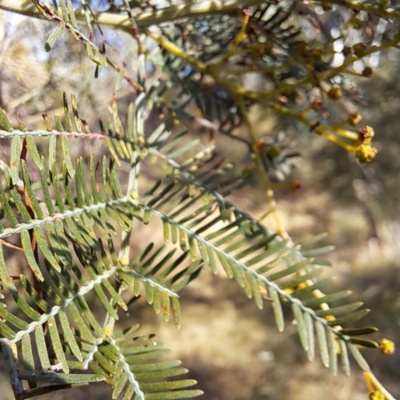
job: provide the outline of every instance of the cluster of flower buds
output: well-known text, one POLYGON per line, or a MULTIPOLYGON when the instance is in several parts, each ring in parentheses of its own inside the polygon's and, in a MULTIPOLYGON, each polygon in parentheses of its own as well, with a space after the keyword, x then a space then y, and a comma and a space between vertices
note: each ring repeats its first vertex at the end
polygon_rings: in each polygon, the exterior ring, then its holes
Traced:
POLYGON ((357 131, 358 135, 358 139, 356 143, 355 155, 360 162, 363 163, 371 162, 375 157, 377 153, 377 149, 371 146, 372 139, 374 136, 374 130, 370 126, 366 126, 361 128, 357 131))
POLYGON ((371 392, 369 397, 370 399, 371 400, 387 400, 386 396, 379 390, 374 390, 376 391, 371 392))

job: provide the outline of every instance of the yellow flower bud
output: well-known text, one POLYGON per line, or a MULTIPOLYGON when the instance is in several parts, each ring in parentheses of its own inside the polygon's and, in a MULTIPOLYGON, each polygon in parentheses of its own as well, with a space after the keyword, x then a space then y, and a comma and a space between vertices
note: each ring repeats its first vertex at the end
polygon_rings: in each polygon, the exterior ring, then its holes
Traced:
POLYGON ((378 390, 374 390, 376 391, 371 392, 369 397, 370 399, 371 400, 386 400, 386 396, 380 391, 378 390))
POLYGON ((366 126, 361 128, 357 131, 358 135, 358 139, 361 144, 370 144, 375 134, 375 133, 372 127, 368 126, 366 126))
POLYGON ((342 96, 342 92, 341 88, 337 86, 333 86, 329 91, 328 93, 328 97, 333 100, 336 100, 341 98, 342 96))
POLYGON ((394 353, 395 351, 395 346, 394 342, 388 339, 384 338, 380 340, 379 346, 380 350, 383 354, 390 355, 394 353))
POLYGON ((368 163, 372 161, 375 157, 377 153, 377 149, 371 147, 370 144, 360 144, 362 145, 358 146, 355 153, 358 160, 362 163, 368 163))
POLYGON ((356 113, 355 114, 351 114, 349 117, 349 123, 354 126, 358 124, 362 119, 362 116, 360 114, 356 113))

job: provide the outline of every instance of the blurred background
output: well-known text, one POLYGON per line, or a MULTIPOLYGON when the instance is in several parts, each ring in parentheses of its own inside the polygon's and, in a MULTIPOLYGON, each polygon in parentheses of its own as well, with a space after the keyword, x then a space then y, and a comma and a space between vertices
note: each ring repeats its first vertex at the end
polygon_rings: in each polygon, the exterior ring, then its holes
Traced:
MULTIPOLYGON (((332 261, 333 289, 352 289, 352 300, 362 300, 372 311, 362 322, 366 325, 375 325, 381 329, 375 338, 388 337, 400 347, 400 190, 400 143, 399 139, 400 109, 399 51, 391 51, 383 57, 372 79, 357 81, 366 104, 360 109, 366 124, 373 126, 377 135, 373 142, 380 152, 372 164, 361 165, 345 151, 322 138, 307 132, 291 138, 289 147, 302 155, 294 160, 294 176, 301 186, 298 191, 282 190, 275 193, 284 226, 296 243, 321 232, 329 232, 325 242, 337 248, 328 258, 332 261)), ((320 360, 309 362, 301 348, 295 328, 288 319, 285 333, 277 334, 270 308, 260 312, 234 282, 221 275, 216 277, 207 271, 181 293, 183 312, 182 328, 179 332, 172 324, 166 324, 140 299, 133 304, 121 324, 127 326, 139 322, 143 333, 153 332, 190 371, 189 377, 196 379, 205 393, 200 400, 244 400, 367 399, 367 392, 361 372, 354 366, 351 377, 345 377, 341 372, 336 378, 322 367, 320 360)), ((18 116, 29 129, 44 126, 42 113, 62 115, 62 92, 76 95, 81 115, 93 130, 97 128, 99 116, 107 118, 117 76, 111 69, 103 69, 98 79, 94 78, 94 65, 88 58, 82 44, 65 33, 51 52, 45 52, 44 44, 54 24, 0 11, 0 105, 15 122, 18 116)), ((366 349, 365 354, 376 375, 394 396, 400 398, 400 355, 384 356, 366 349)), ((135 47, 133 40, 126 34, 105 29, 104 34, 114 59, 127 62, 127 67, 134 71, 135 47)), ((232 202, 258 218, 266 209, 264 190, 255 182, 251 187, 232 195, 232 202)), ((42 399, 109 399, 111 391, 107 385, 98 384, 86 388, 52 394, 42 399)), ((216 136, 216 146, 219 153, 247 168, 249 161, 247 151, 237 140, 216 136)), ((273 137, 280 126, 276 116, 255 108, 251 115, 259 138, 273 137)), ((150 235, 161 244, 161 232, 138 226, 141 235, 134 235, 133 254, 141 249, 150 235)), ((13 395, 2 359, 0 365, 0 399, 12 399, 13 395)), ((102 151, 100 143, 83 143, 72 149, 77 154, 88 155, 102 151)), ((124 84, 116 94, 122 111, 135 95, 124 84)), ((155 128, 158 122, 150 117, 145 127, 148 132, 155 128)), ((0 149, 2 159, 7 159, 8 145, 0 149)), ((107 8, 103 1, 92 2, 93 7, 107 8)), ((145 171, 144 175, 151 177, 151 171, 145 171)))

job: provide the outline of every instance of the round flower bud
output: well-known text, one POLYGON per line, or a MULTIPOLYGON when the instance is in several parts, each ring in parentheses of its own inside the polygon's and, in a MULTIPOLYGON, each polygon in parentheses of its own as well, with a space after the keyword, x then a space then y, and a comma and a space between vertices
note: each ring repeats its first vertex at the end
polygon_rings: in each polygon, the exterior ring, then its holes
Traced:
POLYGON ((328 93, 328 97, 333 100, 336 100, 341 98, 342 96, 342 92, 341 88, 337 86, 333 86, 329 91, 328 93))
POLYGON ((383 354, 390 355, 394 353, 395 351, 395 346, 394 342, 388 339, 384 338, 380 340, 379 346, 380 350, 383 354))
POLYGON ((351 125, 355 126, 362 120, 362 116, 358 113, 355 113, 350 115, 348 120, 351 125))
POLYGON ((345 57, 351 54, 352 52, 352 48, 348 46, 344 46, 342 50, 342 53, 345 57))
POLYGON ((352 49, 353 49, 354 54, 358 57, 362 57, 364 54, 367 48, 368 47, 364 44, 366 43, 359 42, 359 43, 353 45, 352 49))
POLYGON ((363 77, 369 78, 373 75, 373 71, 371 67, 366 67, 362 72, 363 77))
POLYGON ((279 156, 281 152, 280 148, 277 144, 269 146, 266 152, 266 153, 270 159, 273 159, 279 156))
POLYGON ((364 126, 357 131, 358 135, 358 139, 361 143, 362 144, 370 144, 375 134, 373 128, 369 126, 364 126))
POLYGON ((356 154, 357 159, 362 163, 367 163, 372 162, 375 157, 377 153, 377 149, 373 148, 368 144, 363 144, 359 146, 358 146, 355 154, 356 154))

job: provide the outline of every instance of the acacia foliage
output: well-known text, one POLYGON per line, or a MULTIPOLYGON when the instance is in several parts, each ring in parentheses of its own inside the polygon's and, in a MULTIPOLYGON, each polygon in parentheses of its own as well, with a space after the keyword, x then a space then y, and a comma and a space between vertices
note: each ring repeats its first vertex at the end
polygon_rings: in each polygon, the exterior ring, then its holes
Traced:
POLYGON ((178 362, 163 358, 168 350, 153 340, 153 335, 136 336, 137 325, 121 331, 115 323, 123 317, 133 299, 142 294, 155 313, 181 327, 181 308, 178 292, 206 269, 232 277, 259 308, 271 307, 279 331, 285 330, 285 311, 295 320, 300 342, 310 360, 314 358, 317 343, 322 363, 336 375, 339 365, 349 375, 351 354, 364 373, 371 398, 393 399, 372 373, 360 350, 368 346, 391 354, 394 345, 385 338, 379 344, 368 336, 378 329, 351 325, 368 313, 361 302, 344 303, 349 291, 324 293, 330 279, 322 277, 327 262, 319 257, 332 248, 316 246, 321 236, 295 245, 279 220, 273 191, 298 188, 290 159, 297 154, 286 149, 286 137, 312 132, 353 153, 360 163, 372 162, 377 152, 372 143, 374 128, 362 125, 361 107, 365 101, 357 89, 355 77, 369 77, 373 74, 372 61, 385 49, 398 47, 400 37, 395 21, 400 12, 389 4, 340 0, 315 4, 280 1, 205 1, 198 3, 112 1, 99 10, 86 1, 46 3, 34 0, 29 4, 17 1, 0 3, 0 8, 51 21, 51 30, 43 47, 50 53, 69 35, 83 46, 101 86, 104 67, 116 71, 115 92, 108 112, 93 129, 83 117, 75 96, 63 95, 62 116, 43 114, 43 128, 30 129, 19 118, 15 121, 2 109, 0 113, 0 140, 10 142, 10 153, 1 163, 0 279, 2 286, 0 339, 15 397, 19 400, 58 390, 104 381, 113 387, 113 398, 157 399, 186 398, 201 395, 193 380, 180 378, 187 372, 178 362), (264 224, 232 203, 227 197, 247 185, 253 179, 259 180, 267 192, 266 213, 274 216, 275 223, 264 224), (234 167, 233 160, 223 160, 215 146, 222 135, 244 143, 252 161, 244 172, 234 167), (276 116, 282 132, 267 140, 257 138, 251 112, 256 106, 268 109, 276 116), (154 221, 163 233, 165 246, 150 242, 138 255, 130 251, 130 240, 140 233, 140 227, 154 221), (135 50, 131 59, 117 60, 118 43, 109 43, 105 29, 123 30, 132 36, 135 50), (162 173, 151 188, 143 191, 140 178, 147 162, 161 167, 162 173), (101 150, 87 158, 70 151, 75 143, 88 142, 104 144, 101 150), (135 95, 126 112, 120 112, 117 98, 121 86, 135 95), (145 134, 146 123, 157 116, 173 120, 180 130, 171 130, 162 122, 145 134), (17 275, 10 269, 11 250, 25 254, 17 275), (102 306, 101 321, 92 306, 93 297, 102 306), (199 132, 208 133, 208 142, 195 137, 199 132), (340 113, 330 103, 341 103, 340 113))

